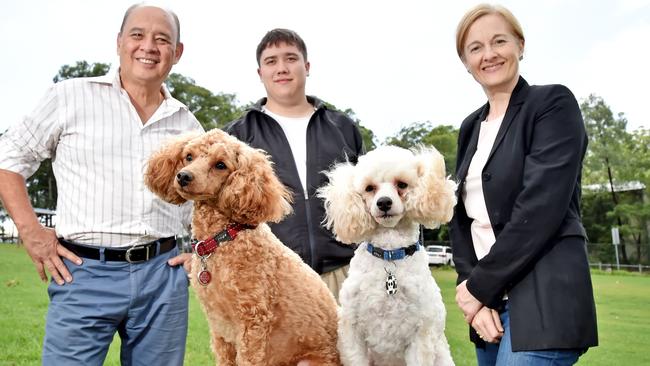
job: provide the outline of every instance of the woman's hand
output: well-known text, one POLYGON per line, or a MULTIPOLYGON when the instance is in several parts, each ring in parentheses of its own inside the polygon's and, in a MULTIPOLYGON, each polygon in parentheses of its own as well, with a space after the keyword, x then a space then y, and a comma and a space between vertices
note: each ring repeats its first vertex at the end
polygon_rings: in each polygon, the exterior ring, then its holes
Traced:
POLYGON ((472 320, 471 325, 475 330, 480 338, 489 343, 498 343, 504 334, 504 329, 501 323, 499 313, 492 309, 483 306, 474 317, 473 322, 472 320))
POLYGON ((467 289, 466 285, 467 279, 459 284, 456 288, 456 296, 455 298, 458 305, 464 315, 465 321, 469 324, 471 324, 473 319, 478 312, 484 305, 472 295, 467 289))

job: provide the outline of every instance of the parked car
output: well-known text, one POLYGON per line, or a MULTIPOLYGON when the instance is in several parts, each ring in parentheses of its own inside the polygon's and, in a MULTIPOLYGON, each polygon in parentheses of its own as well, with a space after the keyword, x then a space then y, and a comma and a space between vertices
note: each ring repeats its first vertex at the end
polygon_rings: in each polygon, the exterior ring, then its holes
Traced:
POLYGON ((449 265, 454 266, 452 255, 452 251, 451 247, 446 246, 434 245, 430 245, 426 247, 426 249, 428 255, 429 265, 449 265))

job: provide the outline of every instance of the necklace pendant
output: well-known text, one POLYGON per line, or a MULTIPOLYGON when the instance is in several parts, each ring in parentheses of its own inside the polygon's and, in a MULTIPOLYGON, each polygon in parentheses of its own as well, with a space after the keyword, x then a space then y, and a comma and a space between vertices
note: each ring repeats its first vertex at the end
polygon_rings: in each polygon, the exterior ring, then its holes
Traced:
POLYGON ((387 270, 387 274, 385 282, 386 293, 389 295, 394 295, 397 291, 397 281, 395 276, 392 272, 388 271, 387 270))

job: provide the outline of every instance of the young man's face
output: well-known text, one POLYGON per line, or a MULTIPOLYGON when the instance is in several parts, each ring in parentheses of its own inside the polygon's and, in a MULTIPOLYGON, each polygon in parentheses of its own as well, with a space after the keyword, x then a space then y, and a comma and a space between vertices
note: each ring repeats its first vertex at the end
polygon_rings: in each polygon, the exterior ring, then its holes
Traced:
POLYGON ((258 74, 265 87, 268 98, 279 104, 294 104, 305 99, 305 88, 306 78, 309 72, 310 64, 306 62, 302 54, 296 46, 283 43, 276 45, 271 45, 265 49, 261 54, 258 74))

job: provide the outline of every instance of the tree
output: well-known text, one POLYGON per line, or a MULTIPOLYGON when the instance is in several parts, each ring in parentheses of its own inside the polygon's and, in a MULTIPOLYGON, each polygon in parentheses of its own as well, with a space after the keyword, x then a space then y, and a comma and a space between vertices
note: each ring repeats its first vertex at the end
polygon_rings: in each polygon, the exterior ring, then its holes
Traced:
POLYGON ((110 64, 102 63, 92 63, 90 64, 86 61, 77 61, 74 66, 67 65, 63 65, 59 70, 58 74, 53 78, 53 82, 56 83, 60 81, 72 78, 85 77, 99 76, 107 74, 110 68, 110 64))
POLYGON ((648 235, 650 231, 650 130, 641 129, 634 131, 624 143, 625 168, 622 175, 626 176, 631 184, 640 183, 645 186, 645 190, 637 190, 623 198, 608 215, 609 217, 622 218, 622 223, 620 230, 626 238, 630 238, 635 247, 637 260, 641 261, 643 257, 648 254, 642 252, 642 242, 648 243, 648 235))
MULTIPOLYGON (((583 179, 583 184, 601 186, 607 181, 607 188, 603 190, 608 192, 611 202, 611 208, 604 217, 589 218, 593 212, 585 211, 586 222, 600 222, 599 227, 605 223, 610 226, 618 226, 621 233, 621 259, 624 264, 629 262, 625 243, 629 241, 637 246, 637 258, 641 260, 641 245, 642 233, 647 231, 640 229, 647 223, 647 203, 632 194, 619 194, 620 188, 635 182, 645 182, 647 191, 648 181, 648 149, 647 132, 638 132, 631 134, 626 131, 627 121, 622 112, 615 117, 608 106, 602 98, 592 94, 585 100, 580 105, 589 139, 588 149, 584 160, 583 179)), ((586 226, 589 231, 599 232, 603 229, 586 226)))
POLYGON ((386 144, 398 146, 405 148, 412 148, 421 145, 434 147, 443 155, 445 162, 446 170, 449 175, 453 175, 455 170, 457 149, 458 129, 448 125, 439 125, 433 128, 430 122, 417 122, 402 128, 395 136, 387 138, 385 142, 386 144))
POLYGON ((206 131, 215 128, 223 128, 228 123, 238 118, 243 114, 245 109, 243 107, 237 106, 237 102, 235 94, 220 93, 215 95, 206 88, 196 85, 194 80, 177 73, 172 73, 165 82, 173 97, 184 103, 195 116, 203 126, 206 131))
POLYGON ((324 102, 327 108, 338 111, 344 114, 350 118, 357 126, 361 134, 364 148, 366 152, 372 150, 376 147, 374 133, 369 129, 361 125, 361 122, 359 118, 357 118, 356 113, 350 108, 343 110, 339 109, 334 105, 330 103, 324 102))

